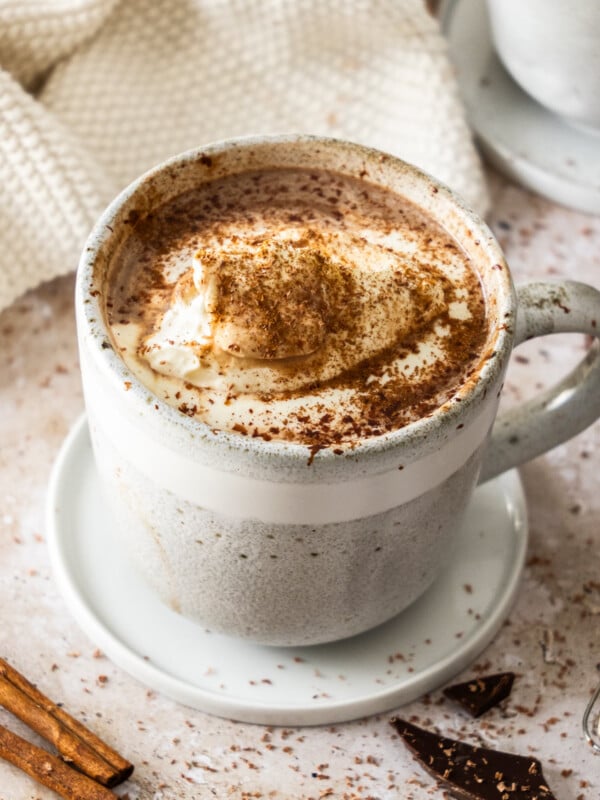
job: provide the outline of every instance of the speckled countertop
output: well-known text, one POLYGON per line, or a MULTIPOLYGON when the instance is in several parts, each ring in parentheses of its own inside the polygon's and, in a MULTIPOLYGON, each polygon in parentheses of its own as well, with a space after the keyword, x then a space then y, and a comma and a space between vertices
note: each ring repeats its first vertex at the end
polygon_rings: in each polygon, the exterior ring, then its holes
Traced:
MULTIPOLYGON (((83 406, 78 370, 73 311, 73 276, 65 277, 26 295, 0 316, 0 652, 46 692, 129 757, 137 766, 133 777, 115 791, 121 798, 164 800, 179 798, 401 798, 409 800, 444 797, 443 792, 414 761, 389 727, 387 714, 329 727, 286 729, 234 723, 179 705, 137 682, 102 655, 71 618, 52 578, 45 539, 44 502, 50 468, 62 441, 83 406)), ((455 738, 540 758, 549 783, 558 800, 596 800, 600 794, 600 760, 582 740, 581 714, 600 675, 600 425, 595 426, 521 470, 529 507, 530 547, 523 582, 512 612, 497 637, 474 664, 457 677, 466 679, 477 673, 513 669, 518 676, 510 699, 475 722, 436 692, 399 710, 402 716, 455 738)), ((490 217, 517 280, 570 277, 600 286, 600 220, 560 208, 490 175, 494 209, 490 217)), ((504 401, 507 405, 556 379, 582 354, 587 344, 581 336, 560 336, 531 342, 519 350, 509 372, 504 401)), ((50 800, 55 796, 9 765, 0 761, 0 800, 50 800)), ((1 708, 0 723, 42 743, 1 708)))

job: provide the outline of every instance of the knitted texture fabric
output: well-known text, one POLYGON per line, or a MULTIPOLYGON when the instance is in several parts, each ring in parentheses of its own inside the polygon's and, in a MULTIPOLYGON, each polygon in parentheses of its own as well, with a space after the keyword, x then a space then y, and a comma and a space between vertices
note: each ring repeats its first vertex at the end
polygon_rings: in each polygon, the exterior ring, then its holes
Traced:
POLYGON ((452 187, 482 214, 487 208, 486 189, 437 21, 427 13, 423 0, 21 0, 0 3, 0 310, 28 288, 75 268, 81 248, 94 221, 110 199, 140 173, 173 154, 220 139, 251 134, 308 133, 338 137, 373 146, 413 162, 452 187))

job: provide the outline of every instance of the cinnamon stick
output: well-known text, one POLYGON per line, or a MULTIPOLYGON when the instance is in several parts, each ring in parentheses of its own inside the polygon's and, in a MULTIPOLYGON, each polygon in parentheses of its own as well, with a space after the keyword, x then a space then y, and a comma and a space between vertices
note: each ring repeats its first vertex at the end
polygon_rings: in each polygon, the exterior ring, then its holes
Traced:
POLYGON ((133 770, 133 765, 111 748, 82 724, 44 695, 15 669, 0 657, 0 704, 55 746, 63 759, 72 764, 95 781, 106 786, 114 786, 128 778, 133 770))
POLYGON ((10 762, 28 774, 44 786, 50 788, 66 800, 117 800, 116 795, 111 791, 80 772, 70 767, 63 761, 31 743, 0 725, 0 757, 10 762))

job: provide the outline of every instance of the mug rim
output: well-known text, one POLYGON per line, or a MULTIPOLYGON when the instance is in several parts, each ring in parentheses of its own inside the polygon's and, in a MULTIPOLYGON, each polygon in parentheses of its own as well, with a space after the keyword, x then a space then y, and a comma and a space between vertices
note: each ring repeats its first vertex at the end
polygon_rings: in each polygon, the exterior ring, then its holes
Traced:
MULTIPOLYGON (((420 168, 396 156, 364 145, 333 138, 306 134, 286 134, 282 135, 235 137, 196 147, 167 159, 137 177, 114 198, 97 220, 84 246, 77 270, 76 293, 78 333, 91 347, 94 363, 116 388, 127 382, 126 402, 147 409, 150 394, 163 421, 201 439, 206 439, 231 451, 292 464, 307 461, 307 453, 311 453, 310 463, 337 464, 345 459, 370 461, 401 447, 419 454, 429 439, 431 451, 445 431, 455 429, 459 421, 475 413, 487 398, 489 388, 501 379, 512 348, 516 318, 515 292, 509 270, 499 245, 486 223, 451 189, 420 168), (488 337, 494 349, 486 357, 483 351, 477 366, 477 380, 460 385, 455 395, 461 402, 446 401, 426 416, 383 434, 361 439, 338 454, 328 445, 311 452, 311 445, 279 440, 266 441, 225 430, 216 430, 204 421, 187 416, 158 396, 135 375, 111 344, 95 274, 96 266, 125 222, 124 213, 136 199, 145 195, 169 172, 175 179, 177 170, 210 161, 234 149, 241 153, 259 148, 293 147, 310 150, 329 149, 341 157, 345 152, 363 158, 366 164, 378 164, 386 172, 408 175, 430 190, 431 195, 450 204, 465 225, 465 231, 475 231, 481 243, 482 256, 499 268, 495 276, 502 293, 495 292, 496 320, 490 327, 488 337)), ((444 224, 431 210, 427 211, 439 224, 444 224)), ((478 269, 485 295, 488 290, 478 269)), ((161 205, 159 195, 152 208, 161 205)))

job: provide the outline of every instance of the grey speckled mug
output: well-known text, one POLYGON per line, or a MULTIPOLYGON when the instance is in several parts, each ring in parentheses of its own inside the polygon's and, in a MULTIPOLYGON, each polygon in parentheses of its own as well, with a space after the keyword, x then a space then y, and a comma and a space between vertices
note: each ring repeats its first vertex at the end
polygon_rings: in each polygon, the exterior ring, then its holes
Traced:
POLYGON ((515 290, 500 248, 486 225, 449 190, 414 167, 388 155, 349 143, 303 136, 232 140, 178 156, 139 178, 112 203, 95 226, 82 256, 77 279, 77 321, 85 399, 97 467, 133 562, 170 607, 212 629, 265 644, 296 645, 331 641, 360 633, 400 613, 430 585, 446 562, 453 538, 478 479, 488 479, 543 452, 576 434, 600 415, 600 358, 597 340, 582 363, 560 385, 495 422, 502 382, 513 347, 528 338, 560 331, 586 332, 597 338, 600 315, 600 292, 579 283, 533 284, 515 290), (158 400, 133 375, 110 344, 105 314, 107 269, 128 232, 131 210, 142 216, 182 192, 217 177, 273 167, 321 168, 367 178, 409 199, 445 227, 472 258, 486 291, 490 329, 485 351, 474 378, 432 414, 396 431, 366 440, 341 455, 324 448, 309 463, 307 446, 215 431, 158 400))

